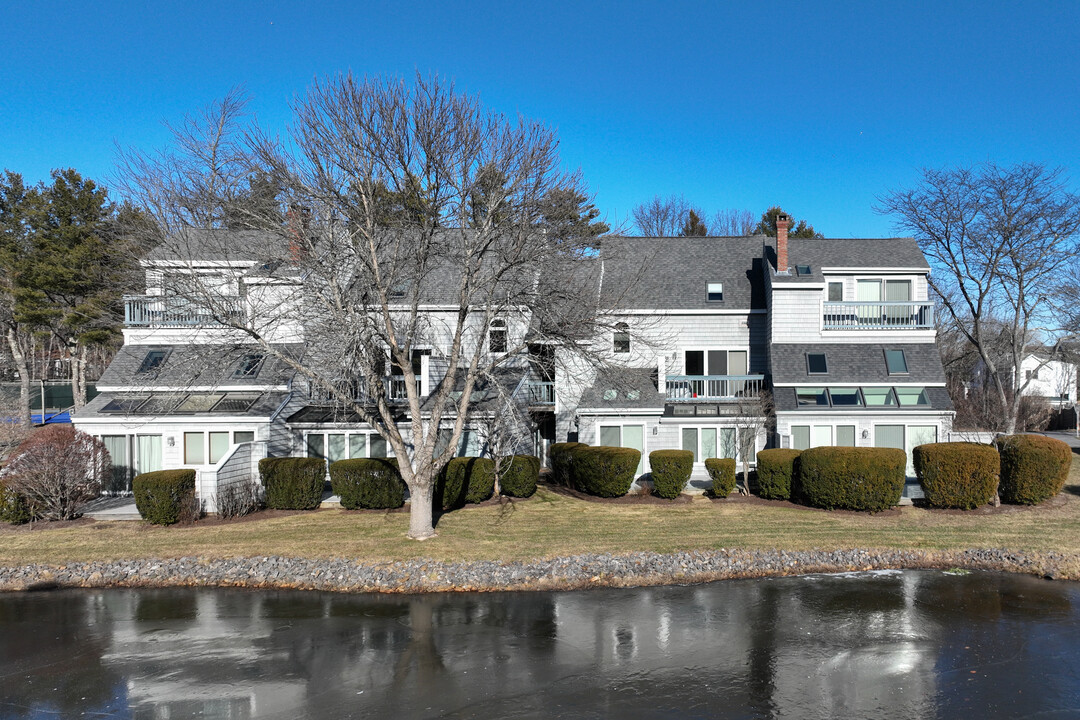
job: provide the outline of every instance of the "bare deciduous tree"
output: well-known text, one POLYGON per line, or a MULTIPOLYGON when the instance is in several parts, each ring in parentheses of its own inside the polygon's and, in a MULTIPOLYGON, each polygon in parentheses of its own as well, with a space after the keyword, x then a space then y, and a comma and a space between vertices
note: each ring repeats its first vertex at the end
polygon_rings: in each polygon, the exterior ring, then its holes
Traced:
POLYGON ((1017 431, 1023 393, 1029 382, 1020 369, 1029 344, 1039 336, 1053 336, 1062 328, 1055 312, 1055 291, 1065 273, 1079 257, 1080 199, 1066 189, 1062 171, 1031 162, 1007 167, 987 163, 973 168, 923 169, 921 182, 915 188, 893 191, 879 199, 878 212, 895 216, 899 230, 912 233, 934 268, 928 280, 947 316, 938 321, 950 323, 977 350, 1004 417, 1004 431, 1010 433, 1017 431), (1005 348, 1003 359, 993 349, 1003 341, 1005 348))
POLYGON ((744 236, 753 234, 758 219, 748 210, 727 209, 716 212, 711 221, 707 221, 705 212, 699 207, 689 202, 681 195, 672 195, 666 198, 658 195, 649 201, 635 207, 632 212, 635 227, 639 235, 647 237, 692 236, 744 236))
POLYGON ((334 407, 372 426, 391 446, 411 495, 410 538, 432 538, 432 496, 435 479, 450 455, 439 450, 457 447, 477 396, 478 381, 523 362, 529 345, 550 344, 566 355, 593 353, 592 340, 604 315, 597 292, 596 235, 606 231, 579 175, 560 170, 556 136, 541 123, 494 114, 440 79, 417 77, 413 84, 342 76, 318 81, 293 106, 293 121, 287 140, 244 124, 243 100, 235 94, 175 129, 176 147, 158 156, 132 152, 123 159, 121 186, 128 197, 155 217, 161 245, 188 259, 215 242, 217 257, 258 258, 258 284, 249 282, 244 315, 195 275, 178 292, 197 301, 206 314, 284 362, 334 407), (268 203, 237 203, 250 190, 252 175, 277 194, 278 209, 260 212, 268 203), (302 358, 281 350, 279 342, 300 332, 307 350, 302 358), (426 396, 421 394, 417 364, 439 366, 426 396), (261 232, 228 233, 225 225, 261 228, 261 232))
POLYGON ((77 517, 85 503, 97 497, 104 482, 112 471, 109 455, 102 441, 76 429, 70 425, 51 425, 32 435, 21 447, 5 468, 4 479, 6 486, 24 499, 34 517, 50 520, 68 520, 77 517))
POLYGON ((710 235, 726 237, 748 236, 753 234, 758 221, 750 210, 725 209, 717 211, 714 215, 709 227, 710 235))

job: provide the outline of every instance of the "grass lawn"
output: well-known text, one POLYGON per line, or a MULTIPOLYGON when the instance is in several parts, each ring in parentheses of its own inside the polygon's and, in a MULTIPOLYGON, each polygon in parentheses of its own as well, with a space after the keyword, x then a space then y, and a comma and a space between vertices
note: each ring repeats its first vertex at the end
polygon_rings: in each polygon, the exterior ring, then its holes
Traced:
POLYGON ((1080 556, 1080 456, 1074 456, 1070 478, 1063 494, 1039 507, 1004 507, 997 511, 945 512, 906 507, 878 515, 813 510, 784 503, 697 500, 675 504, 617 504, 579 500, 543 488, 530 500, 468 507, 443 516, 437 524, 438 538, 421 543, 405 540, 408 514, 327 510, 162 528, 135 521, 87 522, 58 527, 42 523, 20 527, 0 526, 0 565, 181 556, 225 557, 272 555, 300 557, 345 557, 371 562, 424 558, 447 561, 538 558, 594 552, 671 551, 724 548, 775 549, 912 548, 934 550, 985 548, 1060 552, 1080 556))

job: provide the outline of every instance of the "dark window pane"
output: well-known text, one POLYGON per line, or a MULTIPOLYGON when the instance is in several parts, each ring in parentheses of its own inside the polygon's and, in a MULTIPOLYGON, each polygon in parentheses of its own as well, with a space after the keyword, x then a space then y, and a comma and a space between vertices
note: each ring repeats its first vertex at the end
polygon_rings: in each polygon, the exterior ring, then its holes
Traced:
POLYGON ((858 406, 862 405, 858 390, 857 388, 830 388, 829 391, 833 406, 858 406))
POLYGON ((141 374, 150 372, 155 370, 161 366, 166 358, 167 352, 165 351, 152 350, 148 352, 141 364, 137 372, 141 374))
POLYGON ((827 374, 827 363, 826 354, 822 353, 807 353, 806 357, 807 361, 807 369, 809 374, 827 374))
POLYGON ((843 298, 843 284, 840 282, 830 282, 828 285, 828 300, 831 302, 840 302, 843 298))
POLYGON ((824 388, 797 388, 796 391, 798 405, 803 406, 829 406, 827 394, 824 388))
POLYGON ((685 360, 685 374, 691 376, 701 376, 705 374, 704 369, 704 351, 686 351, 685 360))

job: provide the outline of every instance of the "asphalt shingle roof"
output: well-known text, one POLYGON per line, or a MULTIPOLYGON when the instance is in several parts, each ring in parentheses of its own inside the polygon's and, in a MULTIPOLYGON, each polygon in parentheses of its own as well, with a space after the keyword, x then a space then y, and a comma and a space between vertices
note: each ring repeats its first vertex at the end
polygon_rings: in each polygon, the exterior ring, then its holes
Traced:
MULTIPOLYGON (((293 371, 280 360, 268 355, 255 375, 248 377, 233 377, 234 372, 244 355, 263 353, 257 346, 209 344, 196 345, 124 345, 97 382, 98 387, 140 387, 249 386, 253 388, 283 385, 292 377, 293 371), (147 372, 138 372, 150 351, 165 351, 166 357, 156 369, 147 372)), ((284 352, 298 357, 303 354, 304 346, 299 344, 275 346, 284 352)))
POLYGON ((954 408, 946 387, 926 387, 925 391, 930 402, 930 407, 907 406, 873 407, 869 408, 848 406, 832 408, 820 406, 799 406, 796 399, 796 389, 791 387, 774 388, 773 394, 775 409, 780 412, 800 411, 807 412, 832 412, 850 414, 870 411, 909 412, 928 411, 946 411, 954 408))
POLYGON ((600 254, 603 261, 603 297, 609 300, 605 305, 635 309, 762 309, 766 307, 762 263, 764 236, 730 237, 635 237, 613 236, 600 239, 600 254), (714 282, 723 282, 723 301, 707 301, 706 285, 714 282))
POLYGON ((657 391, 656 370, 648 368, 624 368, 602 373, 591 386, 584 391, 579 402, 579 407, 595 409, 619 409, 664 408, 666 398, 657 391))
MULTIPOLYGON (((783 277, 783 282, 822 282, 821 269, 830 267, 885 268, 897 268, 929 270, 929 265, 915 240, 911 238, 885 238, 863 239, 839 238, 795 238, 788 241, 788 263, 792 274, 783 277), (811 272, 807 274, 796 273, 796 267, 800 265, 809 265, 811 272)), ((769 237, 766 251, 770 265, 776 267, 775 239, 769 237)))
POLYGON ((772 383, 777 384, 798 383, 808 385, 826 385, 830 383, 854 383, 877 384, 906 383, 945 384, 945 377, 936 343, 825 344, 820 343, 802 344, 773 344, 770 349, 772 383), (909 373, 905 375, 889 375, 885 364, 884 349, 900 349, 904 351, 909 373), (826 353, 828 374, 810 375, 807 370, 806 353, 826 353))

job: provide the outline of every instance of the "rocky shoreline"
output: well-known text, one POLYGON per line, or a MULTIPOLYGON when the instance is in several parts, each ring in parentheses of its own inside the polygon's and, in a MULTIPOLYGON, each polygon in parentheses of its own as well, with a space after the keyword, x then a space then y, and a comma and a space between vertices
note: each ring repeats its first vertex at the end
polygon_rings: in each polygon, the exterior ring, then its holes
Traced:
POLYGON ((872 570, 936 568, 1014 572, 1061 579, 1080 578, 1080 557, 1056 553, 1028 553, 997 549, 974 549, 959 551, 887 550, 796 551, 721 549, 667 554, 644 552, 621 555, 588 554, 534 561, 477 561, 450 563, 421 560, 367 563, 344 559, 314 559, 268 556, 222 559, 207 559, 194 557, 69 563, 64 565, 30 565, 0 568, 0 591, 23 591, 73 587, 236 587, 298 589, 325 591, 405 593, 439 592, 561 590, 594 587, 625 587, 709 582, 713 580, 872 570))

